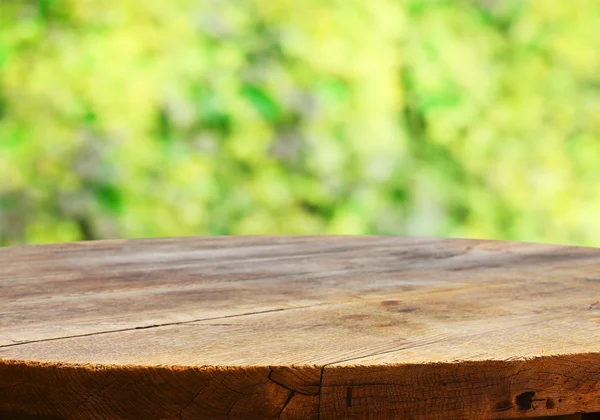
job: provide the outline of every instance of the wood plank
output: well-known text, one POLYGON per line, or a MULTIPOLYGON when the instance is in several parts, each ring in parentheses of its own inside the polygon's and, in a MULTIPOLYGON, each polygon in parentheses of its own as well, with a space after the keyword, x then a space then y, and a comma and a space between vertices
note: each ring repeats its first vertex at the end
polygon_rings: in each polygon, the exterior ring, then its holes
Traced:
POLYGON ((600 251, 596 249, 493 241, 379 237, 324 237, 234 237, 109 241, 0 249, 0 417, 16 414, 76 418, 319 418, 503 419, 600 412, 600 325, 600 251))

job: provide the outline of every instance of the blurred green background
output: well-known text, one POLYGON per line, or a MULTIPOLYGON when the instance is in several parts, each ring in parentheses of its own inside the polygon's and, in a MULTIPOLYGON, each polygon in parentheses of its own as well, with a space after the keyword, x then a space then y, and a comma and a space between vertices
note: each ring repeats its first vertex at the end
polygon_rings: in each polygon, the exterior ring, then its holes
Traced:
POLYGON ((555 1, 465 0, 182 0, 160 1, 120 0, 0 0, 0 241, 2 245, 123 237, 147 237, 183 235, 281 233, 432 235, 600 245, 600 2, 592 0, 555 1))

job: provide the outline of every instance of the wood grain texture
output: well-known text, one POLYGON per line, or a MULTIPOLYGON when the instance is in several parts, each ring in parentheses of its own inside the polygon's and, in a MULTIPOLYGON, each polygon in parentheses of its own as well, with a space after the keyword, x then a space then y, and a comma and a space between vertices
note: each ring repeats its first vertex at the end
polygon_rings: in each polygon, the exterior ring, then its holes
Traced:
POLYGON ((577 418, 600 410, 600 249, 475 240, 382 237, 263 237, 184 238, 106 241, 6 248, 0 249, 0 418, 121 419, 147 418, 152 419, 272 419, 503 419, 566 415, 577 418))

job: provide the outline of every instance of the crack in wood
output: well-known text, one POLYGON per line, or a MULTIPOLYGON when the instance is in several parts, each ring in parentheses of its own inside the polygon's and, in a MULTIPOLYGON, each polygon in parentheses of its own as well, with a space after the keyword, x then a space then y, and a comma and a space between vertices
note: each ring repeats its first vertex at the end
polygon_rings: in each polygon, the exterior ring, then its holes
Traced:
POLYGON ((256 315, 276 312, 280 312, 329 305, 334 304, 329 302, 324 303, 288 308, 282 308, 260 311, 216 317, 197 319, 186 321, 175 322, 133 327, 121 329, 95 332, 84 334, 73 335, 67 336, 36 340, 24 341, 12 344, 0 345, 0 349, 10 347, 21 346, 29 344, 67 339, 84 337, 108 334, 147 329, 166 327, 180 325, 192 324, 198 322, 232 318, 256 315))
POLYGON ((295 393, 302 394, 300 395, 313 396, 318 395, 318 391, 315 395, 315 393, 310 393, 291 388, 273 378, 273 375, 275 372, 272 367, 269 367, 270 373, 269 371, 268 379, 279 386, 283 387, 285 389, 295 393))
POLYGON ((276 418, 279 419, 280 419, 283 412, 290 402, 295 394, 294 390, 293 392, 292 390, 289 395, 281 409, 276 418))
POLYGON ((320 379, 318 393, 318 404, 317 419, 320 420, 321 418, 322 411, 321 407, 322 397, 323 383, 324 373, 326 365, 323 365, 321 368, 320 379))

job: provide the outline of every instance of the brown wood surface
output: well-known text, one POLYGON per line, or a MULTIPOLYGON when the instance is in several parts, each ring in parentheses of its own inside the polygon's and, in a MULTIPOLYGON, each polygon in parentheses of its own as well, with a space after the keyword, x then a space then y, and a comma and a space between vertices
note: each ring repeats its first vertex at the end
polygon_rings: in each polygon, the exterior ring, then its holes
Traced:
POLYGON ((493 241, 382 237, 263 237, 217 237, 106 241, 0 248, 0 418, 111 419, 273 419, 504 419, 600 412, 600 249, 493 241))

